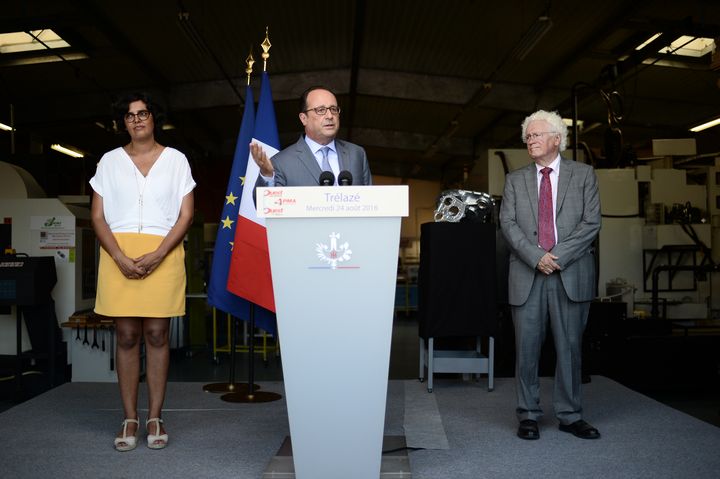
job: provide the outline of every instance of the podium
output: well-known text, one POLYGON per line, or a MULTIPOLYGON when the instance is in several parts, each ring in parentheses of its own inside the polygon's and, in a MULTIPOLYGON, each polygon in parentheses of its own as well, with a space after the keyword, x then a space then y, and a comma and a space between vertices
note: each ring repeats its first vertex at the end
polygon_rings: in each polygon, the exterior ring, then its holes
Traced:
POLYGON ((272 275, 295 473, 297 479, 380 478, 385 412, 401 218, 408 215, 408 186, 345 186, 340 187, 278 187, 257 189, 258 217, 265 217, 272 275))

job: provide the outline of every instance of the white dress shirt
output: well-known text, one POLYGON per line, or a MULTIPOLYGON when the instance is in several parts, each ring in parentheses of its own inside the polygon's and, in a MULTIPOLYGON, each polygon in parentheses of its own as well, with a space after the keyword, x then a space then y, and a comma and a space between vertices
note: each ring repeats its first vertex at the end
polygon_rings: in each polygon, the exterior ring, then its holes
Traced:
POLYGON ((92 187, 103 199, 104 218, 113 233, 131 232, 166 236, 177 221, 184 196, 194 189, 195 185, 186 156, 175 148, 165 147, 145 177, 142 175, 124 149, 120 147, 104 154, 98 163, 96 173, 90 181, 92 187))
POLYGON ((326 145, 322 145, 316 142, 305 135, 305 141, 308 145, 310 149, 314 154, 319 166, 321 170, 323 169, 322 164, 323 156, 321 151, 323 147, 329 147, 328 156, 328 161, 335 178, 335 183, 337 186, 337 178, 340 171, 339 162, 334 139, 326 145))

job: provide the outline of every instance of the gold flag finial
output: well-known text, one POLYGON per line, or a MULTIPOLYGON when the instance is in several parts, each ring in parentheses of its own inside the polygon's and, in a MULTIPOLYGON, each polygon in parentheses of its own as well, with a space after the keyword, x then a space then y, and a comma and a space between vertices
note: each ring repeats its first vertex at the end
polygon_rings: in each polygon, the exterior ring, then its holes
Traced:
POLYGON ((253 65, 255 61, 252 54, 252 47, 250 47, 250 51, 248 56, 246 59, 246 67, 245 71, 247 75, 247 85, 249 86, 251 82, 251 76, 253 69, 253 65))
POLYGON ((270 56, 269 51, 272 46, 269 39, 269 28, 270 27, 266 26, 266 35, 264 40, 261 44, 263 51, 262 55, 263 61, 263 71, 266 72, 267 70, 267 60, 270 56))

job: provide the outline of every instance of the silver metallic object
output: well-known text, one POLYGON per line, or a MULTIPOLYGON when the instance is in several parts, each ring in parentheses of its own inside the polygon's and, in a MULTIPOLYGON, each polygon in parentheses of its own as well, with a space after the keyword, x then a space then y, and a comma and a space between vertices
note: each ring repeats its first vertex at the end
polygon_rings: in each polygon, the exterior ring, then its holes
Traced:
POLYGON ((434 216, 435 222, 453 222, 468 221, 485 223, 492 221, 492 215, 494 210, 495 202, 491 195, 486 193, 459 189, 441 191, 434 216))

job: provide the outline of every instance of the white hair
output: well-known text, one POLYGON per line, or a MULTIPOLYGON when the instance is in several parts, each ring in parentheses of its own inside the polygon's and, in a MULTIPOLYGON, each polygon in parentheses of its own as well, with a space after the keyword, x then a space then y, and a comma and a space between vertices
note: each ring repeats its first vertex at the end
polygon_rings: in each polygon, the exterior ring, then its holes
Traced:
POLYGON ((531 121, 536 121, 540 120, 545 121, 550 125, 551 131, 553 133, 559 134, 561 141, 559 147, 559 151, 564 151, 567 146, 568 129, 557 111, 550 112, 543 110, 538 110, 525 118, 522 124, 522 128, 521 139, 525 140, 527 127, 531 121))

